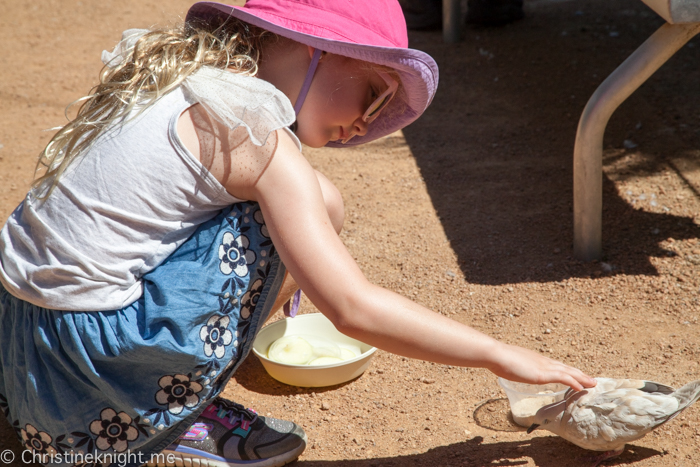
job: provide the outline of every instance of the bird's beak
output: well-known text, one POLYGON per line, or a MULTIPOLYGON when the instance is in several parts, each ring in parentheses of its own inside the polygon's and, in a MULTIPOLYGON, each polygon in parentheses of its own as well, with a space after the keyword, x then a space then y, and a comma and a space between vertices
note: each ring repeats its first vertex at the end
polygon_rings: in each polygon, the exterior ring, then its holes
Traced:
POLYGON ((527 433, 529 434, 533 431, 537 429, 540 425, 538 424, 533 424, 527 429, 527 433))

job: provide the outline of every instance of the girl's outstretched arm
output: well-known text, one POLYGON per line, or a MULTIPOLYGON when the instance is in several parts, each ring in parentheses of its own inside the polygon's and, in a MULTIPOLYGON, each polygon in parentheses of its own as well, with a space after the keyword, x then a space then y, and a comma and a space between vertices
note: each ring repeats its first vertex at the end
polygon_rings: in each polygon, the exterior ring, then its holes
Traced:
POLYGON ((535 383, 560 382, 578 390, 595 385, 595 381, 579 370, 526 349, 502 343, 467 326, 431 311, 397 294, 368 282, 338 236, 328 216, 316 174, 306 159, 301 155, 288 135, 279 130, 277 149, 252 187, 254 198, 259 202, 272 239, 285 265, 304 292, 323 314, 327 316, 342 333, 387 351, 409 357, 452 365, 487 368, 497 375, 515 381, 535 383))

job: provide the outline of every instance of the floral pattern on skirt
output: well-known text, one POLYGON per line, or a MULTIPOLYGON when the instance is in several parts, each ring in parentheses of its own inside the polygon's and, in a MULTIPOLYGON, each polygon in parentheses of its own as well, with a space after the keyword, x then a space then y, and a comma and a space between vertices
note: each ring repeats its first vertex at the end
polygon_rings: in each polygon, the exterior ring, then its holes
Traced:
POLYGON ((284 277, 284 268, 276 254, 256 203, 238 203, 200 226, 194 234, 157 268, 143 276, 144 292, 139 300, 123 309, 105 312, 77 312, 48 310, 17 299, 0 287, 0 406, 27 451, 48 456, 55 465, 83 465, 75 459, 92 458, 91 465, 113 463, 115 458, 106 456, 107 463, 101 461, 100 454, 130 453, 123 465, 138 465, 166 447, 186 429, 220 391, 250 350, 255 335, 268 316, 284 277))

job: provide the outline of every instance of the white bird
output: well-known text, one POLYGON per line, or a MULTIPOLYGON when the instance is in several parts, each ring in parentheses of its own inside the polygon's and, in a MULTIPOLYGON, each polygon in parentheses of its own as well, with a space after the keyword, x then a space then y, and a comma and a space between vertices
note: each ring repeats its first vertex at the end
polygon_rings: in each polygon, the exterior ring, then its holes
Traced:
POLYGON ((700 398, 700 380, 693 381, 677 390, 671 387, 650 381, 625 379, 596 378, 597 386, 577 392, 571 389, 565 395, 564 400, 543 407, 536 413, 533 424, 528 430, 528 434, 539 427, 554 433, 584 449, 606 452, 595 459, 594 467, 604 460, 620 455, 623 451, 626 443, 639 439, 659 426, 672 419, 700 398))

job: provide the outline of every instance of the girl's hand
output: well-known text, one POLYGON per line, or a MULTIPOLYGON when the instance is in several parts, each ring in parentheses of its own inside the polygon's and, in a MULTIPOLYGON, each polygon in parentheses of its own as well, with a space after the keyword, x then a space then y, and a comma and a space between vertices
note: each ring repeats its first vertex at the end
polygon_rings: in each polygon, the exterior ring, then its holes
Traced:
POLYGON ((596 380, 590 377, 579 370, 530 350, 516 346, 499 342, 493 356, 493 364, 486 367, 496 375, 512 381, 535 384, 560 383, 567 385, 578 391, 588 387, 596 386, 596 380))

